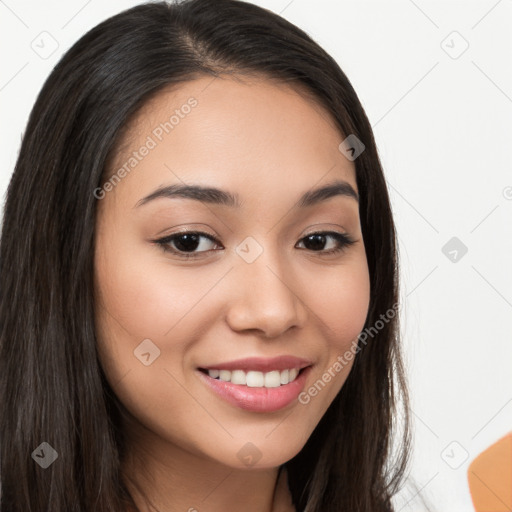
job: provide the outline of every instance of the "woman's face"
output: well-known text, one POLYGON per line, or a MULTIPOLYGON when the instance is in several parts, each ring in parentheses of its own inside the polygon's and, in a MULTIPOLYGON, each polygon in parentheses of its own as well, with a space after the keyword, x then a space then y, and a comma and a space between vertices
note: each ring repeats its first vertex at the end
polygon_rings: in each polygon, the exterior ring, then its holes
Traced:
POLYGON ((354 361, 346 356, 363 328, 369 305, 369 276, 356 197, 347 192, 351 188, 357 193, 354 164, 337 149, 343 139, 325 110, 288 87, 263 80, 242 83, 233 79, 204 77, 164 91, 149 102, 138 115, 112 166, 114 178, 99 192, 95 259, 96 317, 101 362, 113 390, 131 414, 145 441, 160 453, 173 449, 232 467, 276 467, 297 455, 345 382, 354 361), (219 191, 178 193, 164 188, 185 186, 220 189, 219 191), (314 194, 315 190, 338 182, 336 192, 314 194), (292 382, 293 370, 307 366, 292 382), (256 357, 263 366, 254 361, 227 363, 256 357), (343 246, 343 234, 355 242, 343 246), (289 360, 266 361, 284 355, 289 360), (218 369, 208 377, 205 368, 218 369))

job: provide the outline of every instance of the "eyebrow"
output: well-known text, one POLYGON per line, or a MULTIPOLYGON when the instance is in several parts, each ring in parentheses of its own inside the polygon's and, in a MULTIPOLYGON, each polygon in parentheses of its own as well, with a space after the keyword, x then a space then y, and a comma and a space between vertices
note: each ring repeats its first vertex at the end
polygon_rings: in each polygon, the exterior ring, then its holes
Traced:
MULTIPOLYGON (((208 203, 227 206, 233 208, 241 208, 241 203, 238 195, 218 188, 195 185, 176 184, 159 188, 147 196, 138 201, 134 208, 141 206, 159 198, 186 198, 208 203)), ((338 180, 322 187, 306 191, 299 199, 296 204, 297 207, 304 208, 312 206, 336 196, 340 196, 352 198, 359 203, 359 198, 358 194, 348 182, 338 180)))

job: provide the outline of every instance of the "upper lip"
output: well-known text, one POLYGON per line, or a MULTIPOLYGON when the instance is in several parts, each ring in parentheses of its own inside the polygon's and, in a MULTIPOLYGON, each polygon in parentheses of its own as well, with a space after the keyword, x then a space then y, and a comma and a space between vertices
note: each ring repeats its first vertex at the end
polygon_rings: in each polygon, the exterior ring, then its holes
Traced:
POLYGON ((246 358, 225 362, 217 363, 212 365, 200 367, 202 369, 207 370, 216 369, 252 371, 268 372, 273 370, 277 370, 281 371, 287 369, 297 368, 301 369, 306 367, 312 365, 311 361, 293 356, 289 355, 284 355, 271 358, 256 357, 246 358))

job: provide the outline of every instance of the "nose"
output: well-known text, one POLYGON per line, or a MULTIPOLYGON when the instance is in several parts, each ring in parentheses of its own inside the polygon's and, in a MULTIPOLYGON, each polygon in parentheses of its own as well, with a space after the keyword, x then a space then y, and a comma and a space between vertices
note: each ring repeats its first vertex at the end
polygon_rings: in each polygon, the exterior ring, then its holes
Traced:
POLYGON ((230 327, 236 331, 256 330, 264 333, 266 337, 271 338, 280 336, 292 327, 300 328, 304 326, 307 316, 307 308, 301 295, 301 291, 297 277, 293 276, 289 267, 287 272, 283 272, 284 265, 278 262, 277 258, 270 258, 266 251, 251 264, 240 260, 232 274, 230 294, 230 305, 227 313, 226 320, 230 327))

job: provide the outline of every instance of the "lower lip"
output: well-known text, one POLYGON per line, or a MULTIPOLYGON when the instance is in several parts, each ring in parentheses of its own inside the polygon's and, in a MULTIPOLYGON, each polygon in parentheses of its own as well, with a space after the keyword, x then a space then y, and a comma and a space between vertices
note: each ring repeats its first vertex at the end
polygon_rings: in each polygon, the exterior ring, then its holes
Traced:
POLYGON ((284 408, 295 400, 303 389, 307 378, 311 369, 311 365, 302 371, 293 382, 273 388, 264 388, 266 387, 253 388, 243 385, 238 385, 212 378, 209 375, 197 369, 200 377, 207 386, 228 402, 242 409, 254 412, 273 412, 284 408))

